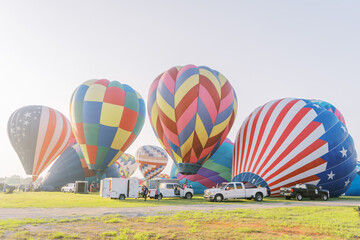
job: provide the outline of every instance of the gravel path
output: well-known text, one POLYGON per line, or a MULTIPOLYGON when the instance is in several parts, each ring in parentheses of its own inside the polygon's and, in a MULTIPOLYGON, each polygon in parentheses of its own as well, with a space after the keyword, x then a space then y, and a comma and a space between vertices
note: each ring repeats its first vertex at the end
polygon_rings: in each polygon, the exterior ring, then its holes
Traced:
POLYGON ((0 208, 0 220, 9 219, 34 218, 66 218, 89 217, 102 216, 112 214, 120 214, 127 217, 132 217, 156 215, 181 211, 193 211, 195 210, 208 211, 220 209, 226 210, 230 210, 244 208, 252 209, 284 207, 307 206, 360 206, 360 201, 347 201, 305 201, 297 202, 299 201, 279 202, 250 202, 246 201, 237 203, 209 204, 187 205, 172 205, 149 207, 114 208, 107 208, 103 207, 99 208, 0 208))

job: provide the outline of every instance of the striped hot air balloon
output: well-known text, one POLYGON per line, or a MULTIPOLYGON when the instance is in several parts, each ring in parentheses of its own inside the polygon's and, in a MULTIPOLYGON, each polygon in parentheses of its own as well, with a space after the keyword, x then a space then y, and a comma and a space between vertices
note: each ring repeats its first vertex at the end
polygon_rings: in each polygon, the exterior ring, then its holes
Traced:
POLYGON ((73 131, 77 141, 80 145, 89 169, 100 173, 115 162, 125 151, 132 143, 140 132, 144 123, 145 113, 145 107, 144 102, 140 95, 133 89, 129 86, 115 81, 111 82, 105 79, 99 80, 91 80, 87 81, 77 88, 73 94, 70 105, 70 118, 73 131))
POLYGON ((135 157, 130 154, 124 153, 123 153, 116 162, 115 162, 121 177, 124 178, 128 178, 135 172, 138 167, 138 163, 136 162, 135 157))
POLYGON ((219 147, 226 137, 230 130, 236 116, 237 106, 236 95, 228 80, 221 73, 204 66, 199 67, 192 65, 187 65, 182 67, 173 67, 157 77, 152 84, 149 91, 148 104, 148 111, 153 129, 159 141, 178 167, 179 172, 186 174, 195 174, 201 166, 219 147))
POLYGON ((136 151, 135 158, 139 165, 139 168, 145 179, 148 180, 155 177, 164 170, 168 161, 168 159, 166 151, 160 147, 148 145, 146 145, 141 147, 136 151))
POLYGON ((203 194, 205 189, 214 187, 218 184, 231 181, 232 151, 233 153, 234 144, 228 139, 226 139, 219 148, 203 165, 199 170, 197 174, 191 175, 185 175, 178 173, 176 165, 173 165, 170 177, 180 179, 180 183, 183 184, 187 181, 187 183, 191 185, 193 189, 195 194, 203 194))
POLYGON ((341 112, 333 105, 325 101, 312 99, 310 101, 315 104, 320 105, 322 107, 323 107, 329 111, 335 114, 339 120, 340 121, 345 125, 345 120, 341 112))
POLYGON ((270 102, 256 109, 243 123, 236 137, 232 168, 232 175, 233 181, 244 181, 267 187, 273 196, 278 195, 281 187, 291 187, 298 183, 312 183, 330 191, 330 196, 336 197, 346 192, 356 175, 356 153, 353 140, 344 124, 338 119, 336 115, 319 105, 307 100, 286 98, 270 102))
POLYGON ((13 113, 9 119, 7 129, 9 139, 19 158, 27 175, 33 175, 33 181, 35 181, 38 177, 62 152, 67 146, 71 133, 71 127, 68 119, 62 114, 56 110, 45 106, 32 105, 20 108, 13 113))

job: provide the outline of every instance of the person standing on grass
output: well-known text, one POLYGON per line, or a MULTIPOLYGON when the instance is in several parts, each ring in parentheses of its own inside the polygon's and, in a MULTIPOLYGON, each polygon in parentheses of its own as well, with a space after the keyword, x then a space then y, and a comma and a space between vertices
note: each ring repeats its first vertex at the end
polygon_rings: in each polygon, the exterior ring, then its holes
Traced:
POLYGON ((144 199, 145 202, 147 197, 148 191, 148 189, 145 184, 144 186, 143 184, 142 191, 144 199))
POLYGON ((159 200, 160 193, 160 190, 158 186, 157 185, 155 192, 155 197, 159 202, 160 198, 159 200))

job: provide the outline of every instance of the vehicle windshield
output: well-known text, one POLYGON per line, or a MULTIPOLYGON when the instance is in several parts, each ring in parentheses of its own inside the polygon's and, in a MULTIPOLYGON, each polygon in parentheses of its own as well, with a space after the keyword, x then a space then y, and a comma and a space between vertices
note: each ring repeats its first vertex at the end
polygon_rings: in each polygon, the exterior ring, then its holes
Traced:
POLYGON ((223 189, 229 184, 227 183, 221 183, 219 186, 219 188, 223 189))

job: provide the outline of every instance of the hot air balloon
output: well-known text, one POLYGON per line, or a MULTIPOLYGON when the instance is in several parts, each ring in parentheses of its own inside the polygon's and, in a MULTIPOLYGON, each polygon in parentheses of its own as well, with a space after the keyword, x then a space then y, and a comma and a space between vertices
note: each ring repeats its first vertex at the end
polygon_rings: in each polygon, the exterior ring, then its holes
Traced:
POLYGON ((123 153, 120 157, 115 163, 122 178, 129 178, 136 170, 138 166, 138 164, 135 159, 135 157, 129 154, 125 153, 123 153))
POLYGON ((71 133, 71 127, 67 118, 62 114, 56 110, 45 106, 32 105, 23 107, 15 111, 8 120, 7 130, 9 139, 18 156, 20 159, 26 173, 33 176, 33 181, 35 181, 38 177, 62 152, 67 146, 71 133))
MULTIPOLYGON (((68 183, 71 183, 77 181, 88 181, 89 185, 93 182, 97 181, 94 171, 88 169, 86 162, 83 155, 79 144, 74 144, 73 146, 67 147, 63 153, 56 159, 54 163, 44 177, 41 183, 41 191, 60 191, 61 187, 68 183)), ((105 174, 99 178, 101 179, 107 177, 120 177, 120 173, 118 172, 116 164, 113 164, 105 170, 105 174)))
POLYGON ((168 158, 165 150, 156 146, 146 145, 141 147, 136 151, 135 158, 139 165, 139 168, 145 179, 148 180, 155 177, 164 170, 168 161, 168 158))
POLYGON ((353 140, 344 124, 338 119, 336 115, 322 107, 307 100, 286 98, 270 102, 256 109, 243 123, 236 137, 232 168, 232 180, 250 182, 256 185, 266 186, 273 196, 279 195, 280 187, 291 187, 298 183, 312 183, 330 191, 330 197, 336 197, 346 192, 356 175, 356 153, 353 140))
POLYGON ((343 116, 339 110, 333 105, 327 102, 320 100, 311 99, 310 101, 315 104, 317 104, 331 112, 335 114, 339 120, 340 121, 345 125, 345 120, 343 116))
POLYGON ((145 111, 144 101, 138 93, 128 85, 120 83, 116 81, 111 82, 105 79, 99 80, 91 80, 87 81, 77 88, 73 94, 70 105, 70 116, 72 128, 77 141, 80 145, 89 169, 96 171, 101 175, 102 171, 113 164, 133 142, 141 130, 144 123, 145 111))
POLYGON ((360 161, 357 161, 357 165, 356 168, 357 174, 351 184, 349 188, 346 192, 345 195, 348 196, 360 196, 360 161))
POLYGON ((179 172, 185 174, 196 174, 201 166, 219 147, 226 137, 231 128, 235 118, 237 109, 237 104, 236 95, 229 81, 220 73, 207 67, 203 66, 186 65, 182 66, 174 67, 159 75, 152 84, 149 91, 148 104, 148 112, 153 129, 159 141, 178 167, 179 172))
POLYGON ((231 181, 232 151, 233 153, 234 144, 228 139, 226 139, 219 148, 204 164, 199 170, 197 174, 193 175, 185 175, 178 173, 176 165, 173 165, 170 176, 172 178, 176 178, 181 180, 180 183, 182 184, 186 181, 191 185, 194 190, 194 193, 199 194, 203 194, 205 189, 214 187, 218 184, 231 181))
POLYGON ((163 179, 170 179, 170 176, 169 175, 164 173, 161 173, 157 175, 156 178, 163 179))

